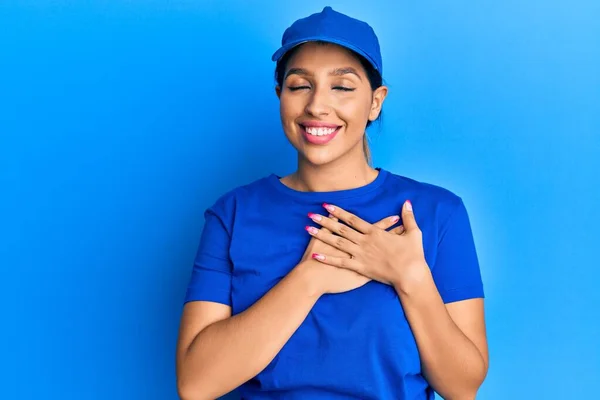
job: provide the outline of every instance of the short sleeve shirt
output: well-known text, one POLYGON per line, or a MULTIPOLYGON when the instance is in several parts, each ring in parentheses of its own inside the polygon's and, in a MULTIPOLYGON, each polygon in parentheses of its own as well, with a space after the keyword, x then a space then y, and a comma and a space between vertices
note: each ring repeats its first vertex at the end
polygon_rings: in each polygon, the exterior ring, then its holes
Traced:
MULTIPOLYGON (((277 175, 273 174, 235 189, 220 197, 205 213, 205 223, 184 302, 209 301, 229 305, 234 316, 250 307, 273 287, 298 264, 310 239, 304 228, 308 225, 318 226, 307 217, 308 212, 323 213, 322 203, 337 205, 371 223, 392 215, 399 215, 405 200, 411 200, 416 220, 422 232, 425 258, 442 299, 445 303, 484 297, 482 279, 468 214, 462 199, 449 190, 378 169, 379 173, 374 181, 359 188, 330 192, 300 192, 285 186, 277 175)), ((393 287, 372 280, 362 287, 344 293, 323 295, 316 303, 305 320, 266 368, 239 388, 243 399, 389 399, 434 399, 433 391, 422 374, 418 349, 398 296, 393 287)))

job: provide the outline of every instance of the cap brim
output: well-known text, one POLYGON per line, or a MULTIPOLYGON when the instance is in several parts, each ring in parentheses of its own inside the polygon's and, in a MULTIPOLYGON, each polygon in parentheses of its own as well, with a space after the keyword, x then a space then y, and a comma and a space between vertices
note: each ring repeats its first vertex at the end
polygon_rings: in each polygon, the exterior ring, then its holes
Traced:
POLYGON ((334 44, 339 45, 353 51, 357 53, 363 57, 380 73, 381 73, 380 69, 371 57, 362 50, 351 44, 345 41, 333 38, 321 37, 313 37, 309 38, 304 38, 298 41, 288 43, 277 50, 272 56, 272 61, 278 61, 289 51, 293 48, 299 45, 307 42, 316 41, 320 41, 334 44))

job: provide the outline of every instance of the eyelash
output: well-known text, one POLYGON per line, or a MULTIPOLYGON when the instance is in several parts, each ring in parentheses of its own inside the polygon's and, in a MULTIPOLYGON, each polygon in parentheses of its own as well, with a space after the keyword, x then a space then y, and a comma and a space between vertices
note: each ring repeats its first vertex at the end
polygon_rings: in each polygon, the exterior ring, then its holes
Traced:
MULTIPOLYGON (((336 89, 339 90, 347 92, 351 92, 355 90, 354 88, 350 88, 341 86, 334 86, 333 89, 336 90, 336 89)), ((291 87, 288 87, 290 91, 294 92, 302 89, 308 89, 311 87, 307 86, 298 86, 294 87, 290 86, 291 87)))

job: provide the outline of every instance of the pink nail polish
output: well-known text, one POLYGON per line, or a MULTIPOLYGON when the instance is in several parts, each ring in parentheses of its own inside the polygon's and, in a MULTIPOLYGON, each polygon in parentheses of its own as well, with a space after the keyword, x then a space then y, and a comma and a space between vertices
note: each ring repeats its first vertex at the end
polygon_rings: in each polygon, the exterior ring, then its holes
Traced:
POLYGON ((320 215, 312 213, 308 213, 308 217, 315 221, 321 221, 322 219, 322 217, 320 215))
POLYGON ((318 230, 317 228, 309 226, 306 226, 305 229, 306 229, 308 233, 313 234, 311 235, 317 234, 318 230))
POLYGON ((410 200, 407 200, 406 203, 406 207, 408 211, 413 211, 412 204, 410 200))
POLYGON ((313 259, 321 260, 321 261, 325 259, 326 258, 322 255, 317 253, 313 253, 312 256, 313 259))
POLYGON ((392 223, 394 223, 398 222, 400 218, 398 217, 400 216, 393 216, 391 220, 392 220, 392 223))
POLYGON ((325 203, 323 203, 323 207, 329 211, 329 212, 333 212, 335 211, 335 207, 329 204, 325 203))

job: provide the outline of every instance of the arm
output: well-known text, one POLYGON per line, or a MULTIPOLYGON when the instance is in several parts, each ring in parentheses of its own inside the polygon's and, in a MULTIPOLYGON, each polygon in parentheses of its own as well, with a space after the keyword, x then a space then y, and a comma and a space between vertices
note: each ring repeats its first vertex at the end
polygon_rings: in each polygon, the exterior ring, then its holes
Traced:
POLYGON ((455 198, 454 208, 439 231, 438 250, 435 265, 430 269, 425 260, 422 236, 409 201, 405 202, 402 211, 403 228, 397 232, 375 229, 367 222, 337 207, 328 206, 328 211, 352 228, 348 228, 324 217, 319 224, 343 238, 320 232, 313 234, 318 238, 353 256, 347 260, 327 255, 319 255, 319 261, 342 268, 352 270, 395 288, 416 340, 422 363, 423 374, 435 390, 448 400, 462 400, 473 399, 487 372, 488 359, 483 310, 483 289, 478 262, 467 212, 460 198, 455 198))
POLYGON ((184 309, 177 349, 177 383, 180 396, 183 400, 213 399, 226 394, 262 371, 281 349, 304 320, 319 297, 304 268, 295 268, 255 304, 243 312, 231 317, 231 308, 226 305, 202 301, 187 303, 184 309))
MULTIPOLYGON (((349 259, 348 253, 340 252, 318 240, 310 241, 300 262, 294 269, 250 308, 232 317, 230 295, 232 266, 228 256, 229 236, 224 222, 227 218, 218 217, 213 211, 209 211, 196 260, 193 274, 186 297, 188 301, 184 309, 177 348, 177 383, 180 396, 183 400, 204 399, 213 399, 227 393, 261 372, 273 359, 302 323, 320 296, 325 293, 340 293, 355 289, 371 280, 354 272, 321 265, 310 257, 314 252, 327 251, 349 259)), ((385 230, 397 221, 392 218, 386 218, 374 224, 385 230)))
POLYGON ((235 198, 231 196, 224 196, 205 212, 205 222, 185 300, 176 352, 176 369, 178 393, 183 400, 214 399, 229 392, 257 374, 267 366, 303 321, 318 297, 314 288, 315 281, 307 277, 305 263, 301 262, 285 277, 259 300, 245 311, 232 317, 231 289, 233 264, 229 256, 231 237, 230 233, 234 218, 235 198))
MULTIPOLYGON (((437 257, 432 269, 424 261, 416 264, 412 273, 394 285, 399 296, 417 343, 421 357, 423 374, 434 389, 446 399, 455 400, 474 399, 478 389, 486 376, 488 367, 488 354, 484 319, 483 292, 478 261, 468 215, 462 200, 456 202, 452 211, 440 230, 437 257)), ((406 223, 416 229, 412 214, 406 214, 406 223)))
POLYGON ((475 396, 487 373, 488 360, 483 307, 483 299, 473 299, 444 304, 427 266, 423 266, 421 279, 416 279, 402 289, 396 289, 416 340, 423 368, 423 374, 435 391, 448 400, 475 400, 475 396))

